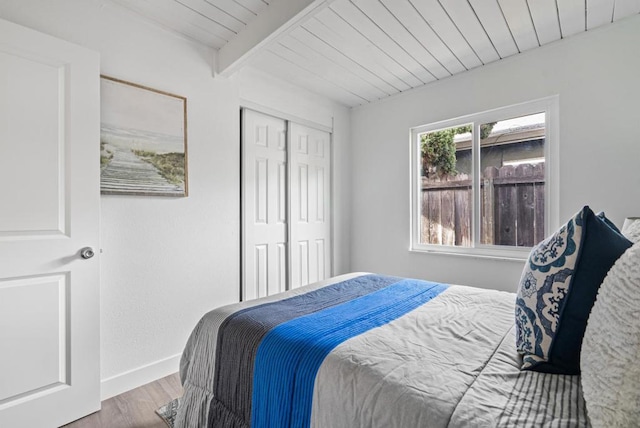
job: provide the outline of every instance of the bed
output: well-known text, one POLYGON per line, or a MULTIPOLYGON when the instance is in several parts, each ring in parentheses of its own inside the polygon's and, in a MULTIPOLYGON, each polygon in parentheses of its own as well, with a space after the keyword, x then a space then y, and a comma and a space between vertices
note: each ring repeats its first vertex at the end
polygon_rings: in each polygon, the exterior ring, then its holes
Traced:
POLYGON ((514 309, 516 294, 365 273, 345 275, 273 296, 223 307, 210 312, 201 319, 190 336, 181 360, 180 373, 185 392, 176 417, 175 427, 386 427, 526 427, 589 427, 579 376, 521 371, 522 360, 515 348, 514 309))
POLYGON ((191 334, 181 360, 180 373, 185 392, 175 419, 175 427, 248 428, 312 427, 317 428, 484 427, 640 427, 640 365, 636 362, 640 353, 640 236, 622 232, 603 215, 585 206, 552 235, 532 248, 523 270, 516 294, 484 289, 366 273, 344 275, 269 297, 222 307, 203 316, 191 334))

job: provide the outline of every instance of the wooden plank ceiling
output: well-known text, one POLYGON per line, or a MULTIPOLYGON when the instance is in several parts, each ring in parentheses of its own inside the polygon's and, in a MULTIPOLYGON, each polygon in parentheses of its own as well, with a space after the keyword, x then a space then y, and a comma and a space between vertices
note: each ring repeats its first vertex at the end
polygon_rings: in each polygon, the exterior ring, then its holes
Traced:
POLYGON ((112 0, 112 1, 145 17, 152 20, 170 30, 178 33, 188 38, 202 43, 215 49, 221 48, 267 7, 272 0, 112 0))
MULTIPOLYGON (((640 0, 326 0, 315 2, 314 10, 254 50, 243 63, 276 75, 290 82, 327 96, 348 106, 361 105, 535 48, 618 20, 640 12, 640 0)), ((242 31, 248 31, 252 21, 282 0, 112 0, 184 35, 219 50, 242 31)))

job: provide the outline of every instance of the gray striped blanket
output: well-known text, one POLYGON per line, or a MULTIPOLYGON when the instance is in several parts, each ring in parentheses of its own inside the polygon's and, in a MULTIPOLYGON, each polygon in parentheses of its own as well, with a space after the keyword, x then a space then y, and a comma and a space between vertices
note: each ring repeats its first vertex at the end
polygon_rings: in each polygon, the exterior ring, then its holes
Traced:
MULTIPOLYGON (((519 371, 521 362, 515 350, 514 313, 515 294, 458 286, 451 286, 434 298, 392 321, 352 337, 336 346, 323 360, 315 376, 312 392, 310 426, 318 428, 387 427, 589 427, 578 376, 567 376, 519 371)), ((185 392, 175 422, 177 428, 250 426, 250 391, 243 390, 248 374, 240 374, 240 381, 230 381, 226 373, 216 376, 216 367, 252 366, 251 362, 217 361, 214 356, 237 355, 218 334, 229 320, 246 309, 296 296, 313 296, 313 291, 330 284, 358 277, 361 274, 350 274, 270 297, 219 308, 205 315, 191 334, 181 361, 181 376, 185 392)), ((241 335, 263 335, 278 316, 262 324, 262 333, 253 333, 242 330, 241 335)), ((244 346, 241 338, 234 338, 236 346, 244 346)))

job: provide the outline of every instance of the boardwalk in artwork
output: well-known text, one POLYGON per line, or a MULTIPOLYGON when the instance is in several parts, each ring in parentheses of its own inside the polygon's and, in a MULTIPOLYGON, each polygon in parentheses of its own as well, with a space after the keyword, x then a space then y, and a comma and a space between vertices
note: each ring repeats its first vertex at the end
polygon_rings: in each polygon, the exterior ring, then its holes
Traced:
POLYGON ((141 159, 128 149, 118 147, 113 145, 109 145, 109 151, 114 154, 109 164, 102 169, 101 174, 101 191, 106 192, 118 193, 121 192, 137 192, 153 194, 181 194, 185 191, 179 186, 171 183, 164 178, 153 165, 141 159))

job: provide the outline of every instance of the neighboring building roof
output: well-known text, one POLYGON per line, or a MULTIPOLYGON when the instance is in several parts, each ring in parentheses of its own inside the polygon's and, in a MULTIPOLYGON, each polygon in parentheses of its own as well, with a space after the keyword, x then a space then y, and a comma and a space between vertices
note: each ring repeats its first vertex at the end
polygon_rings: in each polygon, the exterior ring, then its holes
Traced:
MULTIPOLYGON (((489 136, 481 141, 481 146, 483 147, 510 144, 526 141, 540 139, 545 137, 545 123, 543 122, 500 129, 496 132, 492 131, 489 136)), ((454 139, 457 150, 471 149, 471 133, 457 134, 454 139)))

